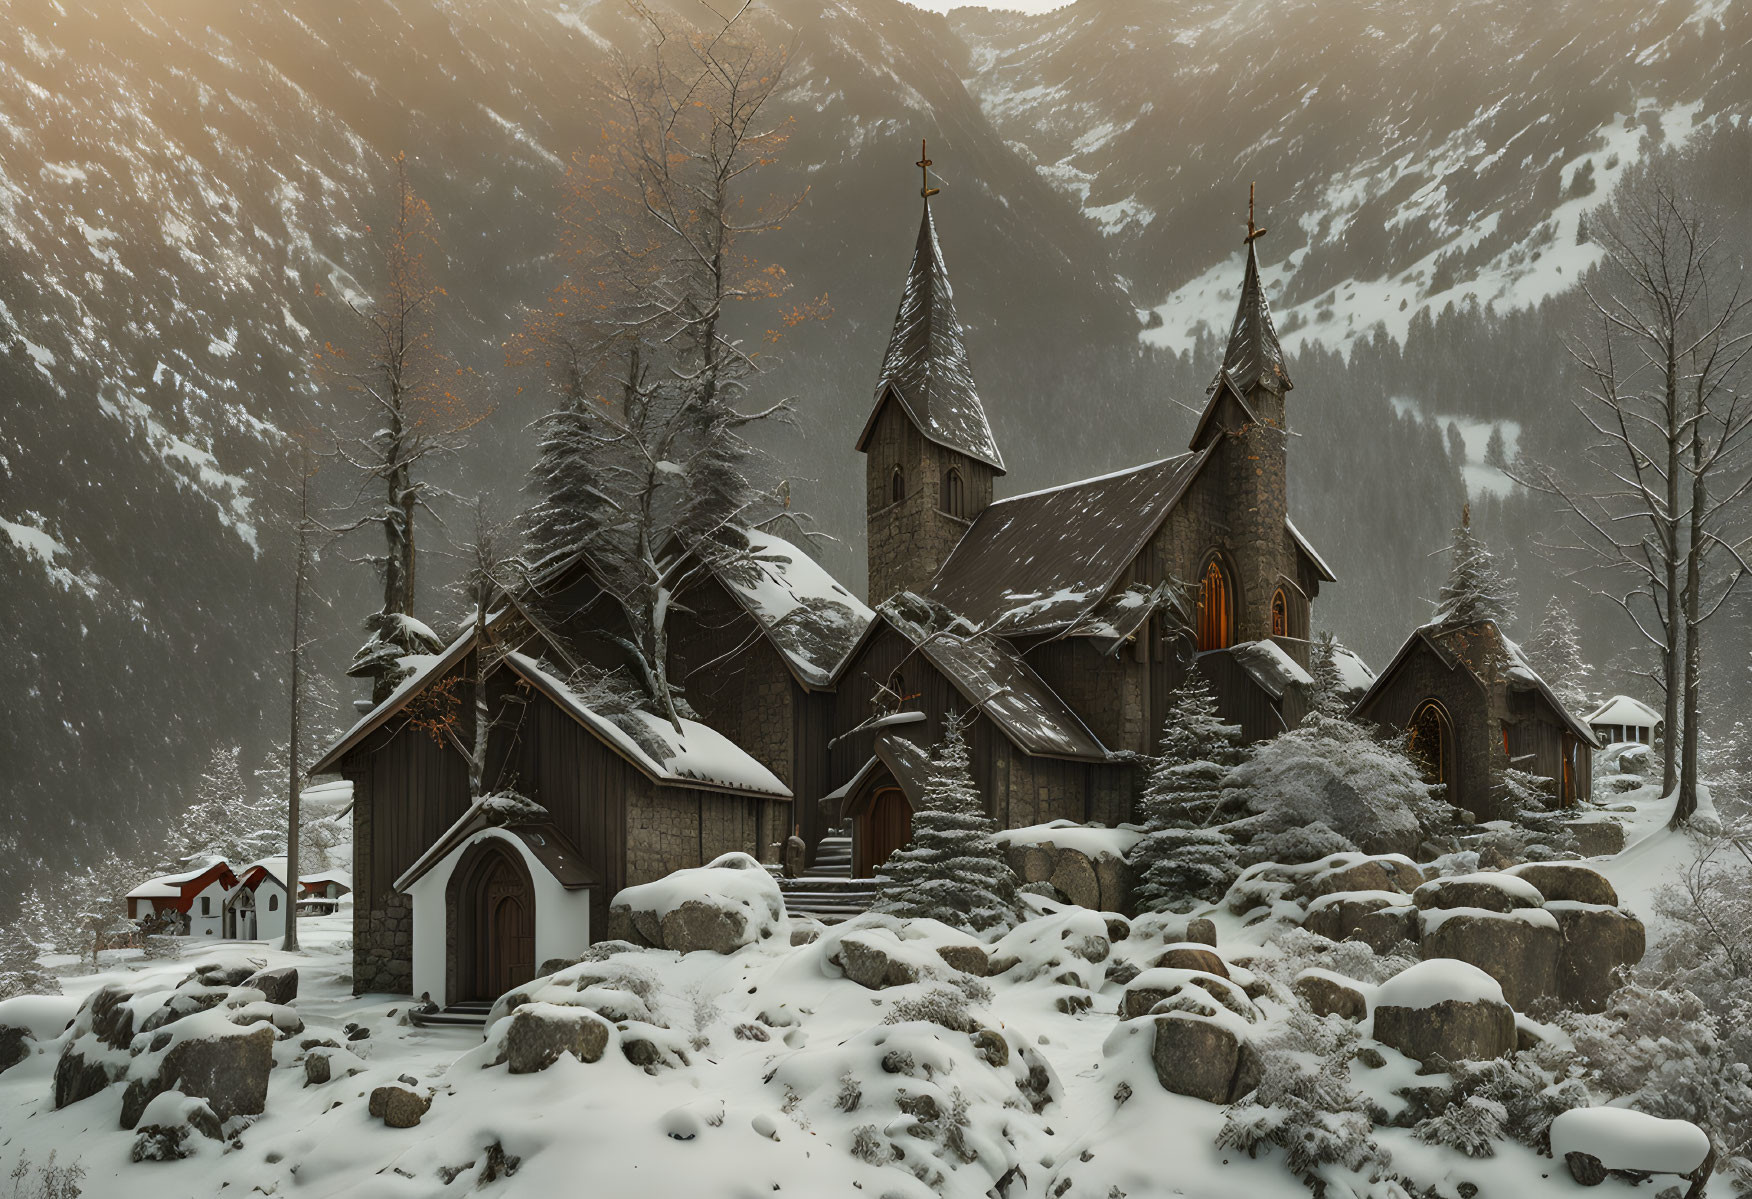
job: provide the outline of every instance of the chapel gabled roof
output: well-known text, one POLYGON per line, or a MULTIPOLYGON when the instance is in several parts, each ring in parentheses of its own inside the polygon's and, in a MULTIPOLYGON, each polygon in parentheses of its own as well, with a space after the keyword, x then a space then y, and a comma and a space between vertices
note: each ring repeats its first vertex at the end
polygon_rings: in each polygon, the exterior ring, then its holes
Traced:
POLYGON ((929 203, 927 198, 909 272, 879 376, 873 408, 855 447, 863 452, 885 400, 892 395, 922 434, 929 440, 990 465, 1001 475, 1005 468, 977 391, 929 203))
POLYGON ((1240 396, 1245 397, 1258 386, 1277 395, 1293 389, 1259 272, 1254 235, 1250 234, 1247 246, 1246 267, 1237 309, 1221 367, 1207 391, 1213 395, 1226 379, 1240 396))
POLYGON ((1079 624, 1113 591, 1123 573, 1166 518, 1210 455, 1206 450, 995 502, 981 512, 931 583, 926 597, 987 631, 1010 637, 1059 631, 1079 624))

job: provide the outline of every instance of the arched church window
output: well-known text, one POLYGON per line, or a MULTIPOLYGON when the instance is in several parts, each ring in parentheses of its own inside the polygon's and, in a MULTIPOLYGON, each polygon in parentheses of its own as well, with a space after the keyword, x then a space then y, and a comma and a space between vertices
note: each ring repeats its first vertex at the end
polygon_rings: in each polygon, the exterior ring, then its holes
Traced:
POLYGON ((271 894, 269 898, 268 911, 277 911, 279 898, 277 894, 271 894))
POLYGON ((1224 648, 1232 643, 1233 625, 1232 612, 1233 594, 1227 574, 1218 560, 1214 558, 1208 564, 1200 585, 1197 613, 1197 648, 1200 652, 1224 648))
POLYGON ((891 475, 891 503, 900 503, 905 497, 905 489, 904 474, 902 468, 896 464, 891 475))
POLYGON ((1407 730, 1407 753, 1418 765, 1425 781, 1433 785, 1451 783, 1453 767, 1453 738, 1451 721, 1442 705, 1434 700, 1426 700, 1416 710, 1407 730))
POLYGON ((1271 629, 1273 637, 1285 637, 1289 635, 1288 629, 1287 600, 1283 589, 1278 589, 1273 595, 1271 614, 1271 629))
POLYGON ((952 467, 944 475, 942 487, 942 508, 946 513, 959 518, 967 518, 963 479, 958 469, 952 467))

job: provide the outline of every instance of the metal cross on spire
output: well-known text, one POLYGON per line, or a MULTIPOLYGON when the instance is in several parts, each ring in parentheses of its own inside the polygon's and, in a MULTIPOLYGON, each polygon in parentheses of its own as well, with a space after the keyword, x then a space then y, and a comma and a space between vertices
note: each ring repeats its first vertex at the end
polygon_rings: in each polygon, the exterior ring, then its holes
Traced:
POLYGON ((922 177, 921 197, 928 199, 932 195, 938 194, 939 188, 930 187, 929 172, 932 162, 927 155, 925 139, 921 139, 921 159, 915 164, 921 169, 922 177))
POLYGON ((1265 228, 1255 226, 1254 194, 1256 186, 1250 182, 1249 191, 1249 211, 1247 223, 1247 233, 1243 243, 1249 245, 1267 232, 1265 228))

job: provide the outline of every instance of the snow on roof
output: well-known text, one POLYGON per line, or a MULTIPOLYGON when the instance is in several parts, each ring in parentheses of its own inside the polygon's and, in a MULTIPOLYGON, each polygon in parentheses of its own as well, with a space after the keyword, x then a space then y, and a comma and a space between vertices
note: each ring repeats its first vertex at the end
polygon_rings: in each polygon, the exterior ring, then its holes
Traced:
POLYGON ((181 885, 193 881, 217 865, 223 865, 223 859, 213 858, 203 864, 187 870, 150 879, 128 892, 126 898, 166 898, 181 897, 181 885))
POLYGON ((595 711, 538 661, 521 653, 507 653, 505 661, 609 745, 660 782, 706 785, 791 799, 792 793, 775 775, 727 737, 703 724, 683 717, 679 734, 667 720, 642 710, 611 718, 595 711))
POLYGON ((888 622, 916 645, 921 655, 955 685, 969 704, 986 714, 1018 747, 1033 755, 1107 761, 1107 750, 1068 705, 1040 677, 1009 642, 990 634, 973 632, 964 622, 955 621, 946 628, 932 628, 925 620, 940 621, 948 616, 907 592, 883 604, 881 610, 888 622))
POLYGON ((1005 468, 976 388, 930 208, 926 203, 912 261, 876 386, 876 405, 856 446, 863 451, 886 396, 893 394, 921 433, 929 439, 988 464, 1002 474, 1005 468))
POLYGON ((335 869, 330 869, 311 873, 300 872, 300 886, 322 886, 331 883, 336 883, 351 891, 352 884, 350 871, 335 869))
POLYGON ((1469 1002, 1486 1001, 1504 1002, 1502 989, 1498 981, 1476 966, 1456 959, 1436 958, 1417 963, 1379 985, 1372 998, 1371 1011, 1378 1006, 1418 1009, 1428 1008, 1449 1000, 1469 1002))
POLYGON ((717 576, 760 625, 797 674, 809 686, 825 686, 873 619, 874 613, 797 545, 769 533, 742 529, 751 551, 716 569, 717 576))
POLYGON ((1336 647, 1333 657, 1334 666, 1346 691, 1358 693, 1366 692, 1376 679, 1375 673, 1359 655, 1345 647, 1336 647))
POLYGON ((399 660, 411 670, 409 674, 385 700, 368 711, 334 742, 311 769, 311 773, 316 774, 332 769, 337 759, 365 734, 399 708, 435 674, 453 667, 466 656, 474 636, 472 627, 458 636, 440 655, 407 655, 399 660))
POLYGON ((1228 650, 1255 681, 1275 699, 1281 699, 1289 685, 1312 687, 1313 678, 1284 651, 1282 647, 1270 640, 1237 643, 1228 650))
POLYGON ((1652 728, 1661 723, 1662 717, 1650 707, 1637 699, 1622 695, 1615 695, 1603 703, 1583 719, 1589 724, 1642 727, 1652 728))
POLYGON ((1662 1118, 1624 1107, 1576 1108, 1559 1114, 1549 1127, 1553 1159, 1560 1161, 1574 1151, 1595 1157, 1604 1168, 1687 1175, 1698 1168, 1710 1154, 1711 1144, 1708 1134, 1690 1121, 1662 1118))
POLYGON ((261 859, 251 863, 238 873, 240 878, 244 877, 259 868, 283 888, 287 874, 287 858, 283 856, 275 856, 261 859))
POLYGON ((930 584, 927 597, 988 631, 1013 635, 1062 629, 1084 618, 1114 587, 1123 572, 1155 532, 1208 457, 1208 452, 1184 454, 1105 475, 995 502, 980 513, 930 584))
POLYGON ((1336 582, 1337 578, 1329 565, 1291 520, 1286 515, 1285 526, 1298 546, 1310 559, 1320 573, 1323 580, 1329 582, 1336 582))

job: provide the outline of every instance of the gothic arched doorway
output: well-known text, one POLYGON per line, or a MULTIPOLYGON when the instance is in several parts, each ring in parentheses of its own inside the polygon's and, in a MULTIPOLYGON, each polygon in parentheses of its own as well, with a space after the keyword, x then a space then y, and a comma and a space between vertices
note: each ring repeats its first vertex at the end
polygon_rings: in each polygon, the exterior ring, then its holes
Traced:
POLYGON ((447 891, 449 953, 447 994, 451 1000, 492 1000, 535 976, 535 911, 532 881, 520 855, 502 839, 492 836, 471 847, 457 864, 447 891))
POLYGON ((1423 773, 1425 782, 1435 785, 1446 785, 1451 803, 1456 790, 1455 761, 1452 723, 1445 709, 1438 700, 1424 700, 1417 708, 1407 728, 1407 752, 1423 773))

